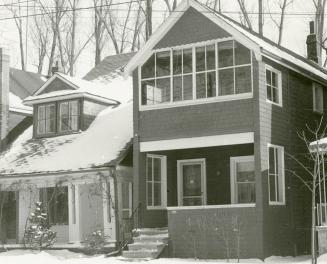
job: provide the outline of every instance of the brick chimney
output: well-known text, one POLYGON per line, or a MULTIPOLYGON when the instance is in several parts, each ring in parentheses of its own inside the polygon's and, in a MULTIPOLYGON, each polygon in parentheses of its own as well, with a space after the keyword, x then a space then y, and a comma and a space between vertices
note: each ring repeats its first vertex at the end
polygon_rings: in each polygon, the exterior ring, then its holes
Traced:
POLYGON ((311 21, 309 25, 310 25, 310 33, 307 37, 306 43, 307 45, 307 58, 317 63, 318 63, 319 60, 318 55, 318 46, 317 48, 318 43, 317 36, 315 32, 315 25, 314 21, 311 21))
POLYGON ((53 75, 58 72, 58 73, 62 73, 63 72, 61 66, 60 66, 58 61, 56 61, 55 66, 52 66, 51 71, 51 75, 53 75))
POLYGON ((3 48, 0 48, 0 151, 4 149, 6 144, 5 140, 7 135, 9 131, 9 64, 10 60, 9 55, 7 50, 3 48))

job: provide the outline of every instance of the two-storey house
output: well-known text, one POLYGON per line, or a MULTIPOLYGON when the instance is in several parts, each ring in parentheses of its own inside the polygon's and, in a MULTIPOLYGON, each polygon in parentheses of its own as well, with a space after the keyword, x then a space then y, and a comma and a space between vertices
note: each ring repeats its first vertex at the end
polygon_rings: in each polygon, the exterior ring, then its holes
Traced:
MULTIPOLYGON (((317 64, 316 41, 315 33, 311 30, 308 40, 308 60, 247 29, 223 15, 194 0, 184 0, 125 67, 125 74, 133 76, 134 97, 134 207, 140 208, 142 227, 149 228, 168 227, 170 256, 178 257, 223 258, 232 256, 264 258, 273 255, 292 255, 309 251, 310 237, 310 195, 302 184, 289 170, 296 171, 303 176, 303 171, 287 155, 291 154, 302 160, 306 151, 305 144, 298 138, 297 133, 306 130, 306 124, 310 126, 320 120, 325 111, 327 72, 317 64)), ((136 256, 141 256, 140 252, 134 252, 136 256)))
MULTIPOLYGON (((132 132, 132 78, 124 79, 120 71, 116 69, 107 73, 106 81, 89 81, 71 77, 61 73, 55 73, 33 94, 24 99, 23 103, 33 109, 33 122, 0 156, 0 233, 1 241, 8 247, 18 247, 28 243, 26 236, 26 229, 29 224, 29 217, 35 207, 35 203, 40 201, 46 204, 50 225, 57 234, 55 247, 81 247, 84 240, 96 230, 101 230, 107 239, 107 247, 114 249, 119 243, 124 231, 121 225, 122 219, 130 218, 132 211, 132 150, 131 146, 132 132)), ((95 79, 106 75, 91 71, 89 75, 95 79)), ((6 78, 4 73, 1 78, 6 78)))

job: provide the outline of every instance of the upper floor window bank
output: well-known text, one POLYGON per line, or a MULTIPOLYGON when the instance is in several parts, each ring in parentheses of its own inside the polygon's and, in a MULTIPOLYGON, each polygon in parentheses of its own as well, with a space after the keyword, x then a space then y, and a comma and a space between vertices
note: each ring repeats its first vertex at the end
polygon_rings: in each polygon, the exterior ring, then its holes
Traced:
POLYGON ((212 42, 205 45, 181 48, 174 48, 162 51, 157 51, 145 62, 141 68, 141 105, 151 105, 201 99, 252 93, 252 56, 250 50, 236 41, 232 40, 218 42, 212 42))

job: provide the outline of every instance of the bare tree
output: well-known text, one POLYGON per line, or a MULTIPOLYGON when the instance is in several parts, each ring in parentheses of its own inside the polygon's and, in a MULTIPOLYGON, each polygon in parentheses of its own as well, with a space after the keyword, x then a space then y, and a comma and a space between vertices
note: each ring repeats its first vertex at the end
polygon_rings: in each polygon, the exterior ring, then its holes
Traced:
POLYGON ((18 2, 13 0, 11 0, 4 6, 11 12, 13 16, 16 27, 18 31, 18 32, 20 51, 21 69, 25 71, 26 70, 25 61, 24 45, 23 34, 23 28, 22 11, 21 0, 18 0, 18 2))
POLYGON ((288 6, 294 2, 294 0, 279 0, 278 4, 280 11, 280 17, 279 21, 276 20, 272 14, 272 12, 270 12, 269 1, 267 1, 267 5, 269 10, 270 17, 271 19, 278 29, 278 40, 277 42, 280 46, 282 41, 284 29, 285 13, 287 6, 288 6))
POLYGON ((175 9, 177 5, 177 0, 173 0, 171 4, 169 0, 164 0, 164 2, 165 2, 169 12, 170 13, 175 10, 175 9))
POLYGON ((238 4, 241 10, 242 16, 244 18, 245 22, 244 24, 252 31, 253 30, 251 21, 249 17, 247 9, 245 5, 245 0, 237 0, 238 2, 238 4))
POLYGON ((320 139, 326 137, 326 133, 327 127, 322 125, 323 117, 315 128, 310 128, 307 124, 306 127, 308 132, 302 131, 299 135, 306 147, 307 151, 306 159, 299 159, 293 155, 286 153, 286 155, 298 165, 302 172, 300 172, 293 170, 285 169, 298 179, 306 188, 311 194, 311 254, 312 264, 317 264, 316 249, 316 199, 317 193, 316 189, 320 184, 325 182, 324 175, 321 178, 320 173, 320 167, 323 161, 321 158, 322 152, 321 154, 320 149, 318 143, 320 139), (310 141, 315 140, 318 144, 314 147, 314 151, 310 145, 310 141), (308 139, 309 136, 311 140, 308 139))

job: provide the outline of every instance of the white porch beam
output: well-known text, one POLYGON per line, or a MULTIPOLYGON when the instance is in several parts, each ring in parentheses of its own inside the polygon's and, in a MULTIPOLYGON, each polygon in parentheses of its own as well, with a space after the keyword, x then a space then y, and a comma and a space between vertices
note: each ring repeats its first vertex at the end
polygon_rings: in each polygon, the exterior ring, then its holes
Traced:
POLYGON ((167 140, 140 142, 140 152, 158 151, 169 150, 182 149, 199 148, 204 147, 221 146, 234 145, 241 144, 254 143, 254 132, 246 132, 244 133, 226 134, 222 135, 208 136, 202 137, 182 138, 167 140))

